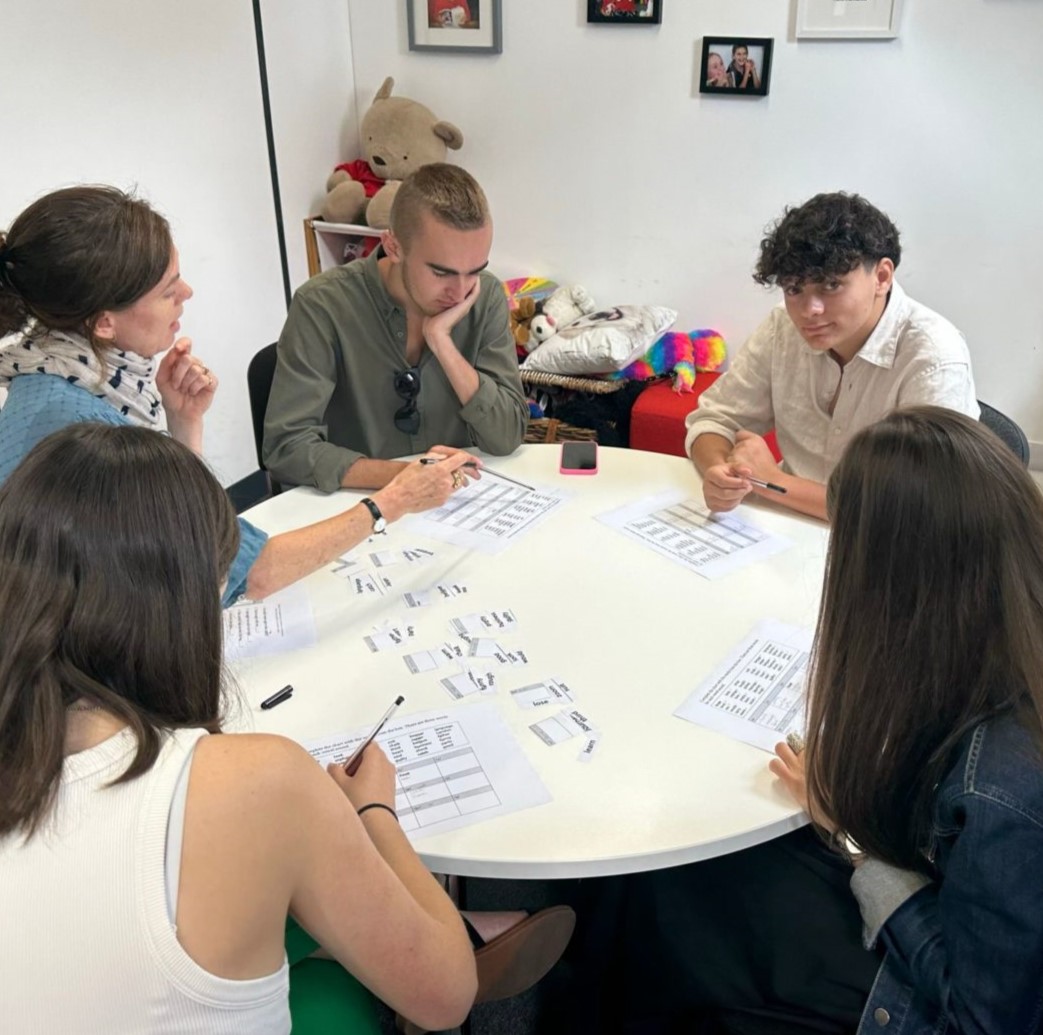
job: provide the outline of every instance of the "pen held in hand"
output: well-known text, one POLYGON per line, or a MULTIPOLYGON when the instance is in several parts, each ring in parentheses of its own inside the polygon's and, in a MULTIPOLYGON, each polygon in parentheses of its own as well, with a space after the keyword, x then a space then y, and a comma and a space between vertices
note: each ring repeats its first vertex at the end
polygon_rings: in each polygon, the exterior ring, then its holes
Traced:
POLYGON ((384 714, 370 734, 355 750, 344 765, 344 770, 348 776, 354 776, 361 764, 364 751, 379 733, 387 722, 398 708, 404 701, 404 695, 399 695, 384 714))
MULTIPOLYGON (((481 471, 486 474, 514 484, 529 491, 535 491, 533 487, 483 465, 479 465, 476 461, 468 461, 461 465, 461 466, 481 471)), ((422 457, 419 462, 424 465, 439 463, 444 458, 438 457, 422 457)))
POLYGON ((753 485, 782 494, 787 494, 787 489, 774 483, 747 476, 745 479, 753 485))

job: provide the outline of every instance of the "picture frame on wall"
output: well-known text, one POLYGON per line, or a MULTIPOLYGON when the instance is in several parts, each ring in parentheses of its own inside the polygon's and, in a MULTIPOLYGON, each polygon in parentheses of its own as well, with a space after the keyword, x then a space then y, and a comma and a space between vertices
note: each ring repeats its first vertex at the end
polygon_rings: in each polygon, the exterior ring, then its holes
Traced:
POLYGON ((498 54, 502 52, 502 0, 406 0, 409 50, 421 52, 447 52, 481 54, 498 54))
POLYGON ((799 39, 827 39, 840 40, 893 39, 897 37, 902 0, 796 0, 795 36, 799 39))
POLYGON ((773 38, 745 37, 707 37, 703 39, 699 86, 700 93, 723 97, 766 96, 769 91, 773 38))
POLYGON ((587 22, 593 24, 644 25, 661 24, 663 0, 587 0, 587 22))

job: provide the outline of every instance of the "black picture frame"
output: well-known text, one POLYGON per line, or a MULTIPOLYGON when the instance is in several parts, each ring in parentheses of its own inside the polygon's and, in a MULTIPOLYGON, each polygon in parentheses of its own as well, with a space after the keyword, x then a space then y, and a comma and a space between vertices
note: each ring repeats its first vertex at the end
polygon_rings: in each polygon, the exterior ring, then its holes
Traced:
POLYGON ((640 25, 656 25, 661 24, 663 0, 587 0, 587 22, 591 24, 609 24, 635 26, 640 25))
POLYGON ((769 92, 773 38, 747 37, 724 37, 708 36, 703 38, 699 79, 699 93, 722 97, 767 96, 769 92), (743 86, 736 79, 736 50, 746 47, 746 60, 741 63, 744 69, 748 61, 752 60, 753 66, 749 73, 743 71, 742 78, 743 86), (712 72, 710 66, 711 55, 720 58, 724 67, 723 74, 730 85, 721 82, 722 74, 720 65, 715 61, 712 72))

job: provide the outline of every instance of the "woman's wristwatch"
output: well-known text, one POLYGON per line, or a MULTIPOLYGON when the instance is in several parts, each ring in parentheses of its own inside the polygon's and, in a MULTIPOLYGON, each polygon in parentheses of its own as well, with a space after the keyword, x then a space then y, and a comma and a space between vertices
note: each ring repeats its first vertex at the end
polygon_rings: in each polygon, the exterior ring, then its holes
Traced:
POLYGON ((360 501, 369 511, 373 519, 373 533, 382 534, 386 532, 387 522, 376 503, 371 498, 367 497, 360 501))

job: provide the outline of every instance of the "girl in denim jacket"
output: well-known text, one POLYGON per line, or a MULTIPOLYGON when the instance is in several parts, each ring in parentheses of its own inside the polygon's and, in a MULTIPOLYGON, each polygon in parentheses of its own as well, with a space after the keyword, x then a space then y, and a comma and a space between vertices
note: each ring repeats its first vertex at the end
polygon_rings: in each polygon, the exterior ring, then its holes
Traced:
POLYGON ((997 437, 967 416, 924 406, 895 413, 855 437, 829 481, 828 506, 833 528, 810 682, 808 738, 803 754, 779 744, 772 769, 837 843, 849 847, 855 868, 851 886, 861 908, 866 946, 881 945, 886 953, 861 1018, 859 1033, 1018 1035, 1043 1032, 1043 498, 1032 479, 997 437))

